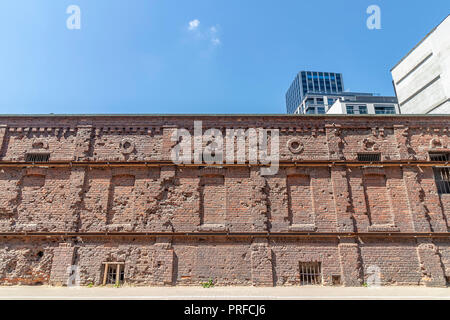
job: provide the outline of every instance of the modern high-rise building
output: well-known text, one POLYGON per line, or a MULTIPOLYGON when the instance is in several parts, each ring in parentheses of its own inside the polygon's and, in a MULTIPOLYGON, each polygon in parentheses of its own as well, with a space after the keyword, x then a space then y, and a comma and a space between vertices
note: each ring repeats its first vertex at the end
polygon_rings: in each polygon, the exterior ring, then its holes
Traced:
POLYGON ((399 102, 400 109, 402 114, 446 114, 450 113, 450 14, 410 51, 391 71, 396 92, 399 102))
MULTIPOLYGON (((335 95, 344 91, 343 77, 341 73, 323 72, 301 71, 297 75, 286 94, 286 101, 287 113, 292 114, 299 110, 297 110, 302 103, 307 94, 314 94, 318 95, 331 94, 335 95)), ((319 104, 324 105, 324 104, 319 101, 319 104)))

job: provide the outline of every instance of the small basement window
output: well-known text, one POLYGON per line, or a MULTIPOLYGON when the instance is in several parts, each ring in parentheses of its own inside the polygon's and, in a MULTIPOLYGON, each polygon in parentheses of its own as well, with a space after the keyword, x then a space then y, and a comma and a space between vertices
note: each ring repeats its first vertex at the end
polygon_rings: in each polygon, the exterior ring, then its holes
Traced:
POLYGON ((321 285, 322 283, 321 267, 321 263, 319 262, 300 262, 299 265, 300 281, 300 285, 321 285))
POLYGON ((116 285, 118 285, 123 284, 124 280, 124 263, 115 263, 111 262, 111 263, 107 262, 109 263, 104 263, 104 270, 103 285, 111 284, 116 285))
POLYGON ((435 167, 437 168, 432 168, 434 169, 435 179, 439 194, 450 194, 450 168, 446 167, 435 167))
POLYGON ((341 276, 339 275, 333 275, 332 278, 332 283, 334 286, 338 286, 342 284, 341 281, 341 276))
POLYGON ((48 162, 50 157, 50 154, 48 153, 27 153, 25 159, 26 162, 48 162))
POLYGON ((357 155, 358 159, 358 161, 363 162, 380 162, 381 160, 381 154, 379 153, 362 153, 357 155))
POLYGON ((443 162, 448 162, 450 158, 450 153, 430 153, 430 161, 443 162))

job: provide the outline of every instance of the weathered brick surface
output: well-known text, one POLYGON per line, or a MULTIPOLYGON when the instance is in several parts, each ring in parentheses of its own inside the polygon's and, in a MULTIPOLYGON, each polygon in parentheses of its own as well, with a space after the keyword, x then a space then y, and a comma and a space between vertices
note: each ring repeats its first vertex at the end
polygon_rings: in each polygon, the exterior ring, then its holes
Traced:
POLYGON ((336 239, 307 239, 293 238, 291 239, 273 239, 270 243, 273 253, 272 262, 274 273, 274 281, 276 285, 293 286, 298 285, 300 278, 299 273, 299 262, 321 262, 323 281, 323 285, 332 285, 332 275, 341 275, 339 259, 338 242, 336 239))
POLYGON ((266 239, 255 239, 252 244, 251 249, 251 258, 252 264, 251 268, 252 272, 252 284, 255 286, 274 286, 273 275, 273 265, 272 261, 273 253, 271 248, 266 239))
POLYGON ((25 239, 3 238, 0 247, 0 282, 4 285, 36 285, 49 283, 54 257, 54 250, 59 245, 52 240, 35 240, 25 239))
MULTIPOLYGON (((252 264, 257 262, 252 260, 252 244, 250 239, 246 238, 235 238, 232 240, 226 240, 222 238, 208 237, 194 237, 192 238, 179 238, 173 241, 173 246, 175 254, 174 263, 174 277, 177 285, 197 285, 207 282, 211 279, 218 285, 252 285, 252 264)), ((263 263, 267 261, 267 250, 262 257, 263 263)))
POLYGON ((359 246, 355 240, 351 238, 341 238, 338 245, 339 254, 341 269, 341 273, 337 275, 343 275, 342 281, 343 285, 348 286, 360 286, 362 283, 362 273, 363 275, 361 256, 359 246))
POLYGON ((362 238, 359 245, 361 253, 361 258, 364 269, 364 282, 368 282, 368 277, 374 273, 369 271, 371 266, 378 267, 380 272, 379 276, 382 284, 387 285, 417 285, 421 284, 422 276, 420 269, 420 263, 417 251, 417 244, 415 240, 411 239, 403 240, 395 239, 378 239, 362 238))
MULTIPOLYGON (((136 285, 197 285, 210 279, 219 285, 299 285, 299 263, 320 262, 323 285, 359 286, 368 281, 372 270, 380 270, 381 283, 387 285, 412 285, 445 286, 450 276, 450 236, 447 229, 450 216, 450 196, 438 194, 429 152, 450 152, 450 117, 338 117, 244 116, 103 116, 41 117, 26 116, 22 117, 0 117, 0 218, 0 284, 67 284, 69 266, 77 267, 82 285, 103 283, 104 263, 124 263, 125 283, 136 285), (172 135, 177 128, 184 128, 194 134, 194 120, 202 120, 204 130, 215 128, 220 130, 257 128, 278 129, 280 133, 280 169, 274 176, 262 176, 259 166, 251 163, 214 166, 198 165, 184 166, 171 163, 172 135), (26 153, 50 153, 50 164, 24 163, 26 153), (382 163, 362 163, 357 161, 358 153, 381 153, 382 163)), ((247 140, 246 159, 253 148, 247 140)))
POLYGON ((336 210, 337 230, 339 232, 355 232, 354 210, 354 206, 353 208, 351 193, 347 168, 343 166, 338 166, 331 169, 331 182, 333 189, 334 200, 335 202, 334 206, 336 210))
POLYGON ((70 243, 61 243, 58 247, 53 250, 53 255, 52 266, 50 276, 50 283, 56 285, 68 285, 68 280, 72 273, 72 267, 74 264, 73 258, 74 260, 75 247, 70 243))
POLYGON ((445 275, 444 273, 441 256, 437 247, 433 242, 428 239, 419 239, 418 242, 418 246, 417 251, 420 263, 422 276, 421 282, 428 286, 435 287, 444 286, 446 283, 445 275))

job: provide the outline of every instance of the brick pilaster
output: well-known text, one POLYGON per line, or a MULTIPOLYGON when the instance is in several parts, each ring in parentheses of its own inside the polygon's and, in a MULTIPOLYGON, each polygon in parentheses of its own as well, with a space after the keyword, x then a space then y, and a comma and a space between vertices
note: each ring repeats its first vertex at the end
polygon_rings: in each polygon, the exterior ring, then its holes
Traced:
POLYGON ((74 157, 73 157, 75 161, 85 161, 90 157, 90 153, 93 136, 93 127, 90 125, 82 125, 77 127, 77 132, 75 146, 74 157))
POLYGON ((325 124, 327 141, 329 152, 329 159, 332 160, 342 160, 345 158, 342 149, 342 140, 340 136, 341 134, 341 130, 340 125, 331 125, 327 124, 326 126, 325 124))
POLYGON ((5 147, 6 142, 7 132, 8 130, 7 125, 0 125, 0 159, 3 157, 6 146, 5 147))
POLYGON ((396 154, 392 154, 391 156, 392 160, 397 160, 414 159, 415 157, 410 152, 411 148, 410 141, 409 128, 403 125, 394 125, 394 134, 396 139, 397 145, 397 149, 398 153, 396 154))
POLYGON ((428 210, 425 205, 425 196, 424 191, 421 186, 419 180, 419 175, 420 173, 418 167, 403 167, 403 175, 405 186, 406 186, 407 196, 414 231, 419 232, 430 232, 431 228, 428 219, 428 210))
POLYGON ((423 173, 423 177, 421 185, 425 193, 426 205, 429 211, 430 221, 432 228, 432 232, 448 232, 447 223, 445 220, 442 206, 435 179, 434 173, 432 167, 421 167, 420 169, 423 173))
POLYGON ((267 201, 268 195, 268 191, 266 187, 266 182, 265 178, 261 176, 259 168, 252 168, 250 172, 253 183, 252 188, 252 216, 254 217, 253 224, 254 231, 258 231, 259 232, 264 231, 268 231, 268 227, 269 223, 268 214, 269 216, 267 201))
POLYGON ((335 204, 337 227, 337 232, 355 232, 355 227, 353 219, 352 220, 353 209, 351 201, 351 196, 349 188, 347 173, 347 168, 342 166, 340 167, 335 167, 331 168, 331 178, 333 190, 335 204))
POLYGON ((172 140, 178 129, 177 127, 173 126, 165 126, 162 130, 162 160, 168 161, 172 160, 171 156, 173 147, 177 144, 177 142, 172 140))
POLYGON ((414 231, 419 232, 447 232, 447 228, 439 198, 432 168, 425 167, 421 168, 415 167, 404 167, 404 180, 408 197, 408 201, 414 227, 414 231))
POLYGON ((66 231, 77 231, 80 226, 80 211, 84 195, 85 182, 86 174, 86 167, 73 167, 71 171, 70 177, 70 181, 69 185, 70 191, 69 195, 70 199, 69 209, 66 215, 65 223, 66 225, 66 231))

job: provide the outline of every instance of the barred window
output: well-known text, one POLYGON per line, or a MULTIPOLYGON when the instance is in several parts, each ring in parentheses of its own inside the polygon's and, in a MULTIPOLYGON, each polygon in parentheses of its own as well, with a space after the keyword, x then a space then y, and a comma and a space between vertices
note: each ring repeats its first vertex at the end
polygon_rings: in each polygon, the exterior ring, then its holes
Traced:
POLYGON ((450 194, 450 169, 447 167, 441 167, 443 168, 435 167, 434 170, 435 178, 438 191, 439 194, 450 194))
POLYGON ((445 162, 449 161, 450 158, 450 154, 448 153, 430 153, 430 160, 432 161, 441 162, 445 162))
POLYGON ((116 285, 118 285, 123 284, 124 280, 124 264, 122 263, 115 263, 111 262, 111 263, 107 262, 109 263, 104 263, 104 270, 103 285, 111 284, 116 285))
POLYGON ((380 162, 381 160, 381 154, 379 153, 362 153, 357 155, 358 157, 358 161, 363 162, 380 162))
POLYGON ((26 162, 48 162, 50 157, 50 154, 48 153, 27 153, 25 159, 26 162))
POLYGON ((320 262, 300 262, 299 264, 300 280, 300 284, 303 285, 322 285, 321 264, 320 262))

